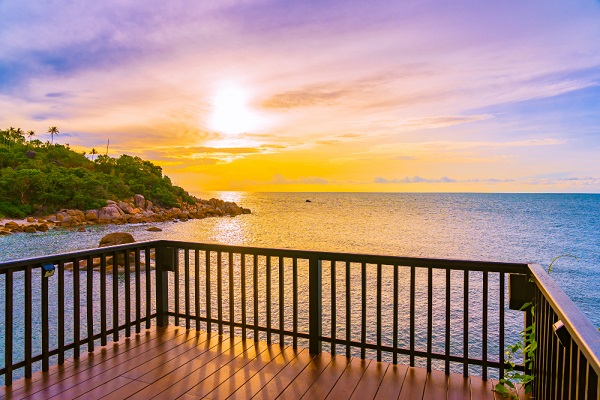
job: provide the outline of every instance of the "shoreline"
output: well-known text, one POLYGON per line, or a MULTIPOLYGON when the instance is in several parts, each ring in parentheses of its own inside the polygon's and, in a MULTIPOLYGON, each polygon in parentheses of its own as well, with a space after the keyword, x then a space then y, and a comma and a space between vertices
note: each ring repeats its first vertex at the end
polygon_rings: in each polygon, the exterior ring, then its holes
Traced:
POLYGON ((0 218, 0 236, 5 236, 17 233, 27 233, 46 232, 51 229, 55 230, 67 228, 74 228, 79 231, 85 231, 86 227, 100 225, 147 224, 171 221, 184 222, 190 219, 200 219, 227 216, 233 217, 244 214, 250 214, 252 210, 238 206, 236 203, 213 198, 206 200, 196 199, 196 204, 181 203, 179 207, 163 208, 155 205, 150 201, 145 200, 142 195, 138 194, 132 198, 125 201, 119 201, 107 200, 107 205, 96 210, 63 209, 53 214, 42 216, 32 216, 25 218, 0 218))

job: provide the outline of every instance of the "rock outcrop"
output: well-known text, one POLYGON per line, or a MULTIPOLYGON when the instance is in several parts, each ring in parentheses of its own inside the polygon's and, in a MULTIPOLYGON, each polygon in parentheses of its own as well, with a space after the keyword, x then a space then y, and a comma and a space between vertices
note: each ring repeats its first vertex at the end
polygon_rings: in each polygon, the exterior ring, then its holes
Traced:
POLYGON ((64 209, 46 217, 36 219, 32 217, 27 218, 27 223, 22 225, 12 221, 6 223, 4 227, 0 226, 3 235, 19 232, 24 232, 26 227, 31 227, 28 232, 40 231, 44 232, 53 227, 76 228, 98 224, 152 223, 169 221, 184 222, 190 219, 201 219, 209 217, 226 216, 233 217, 244 214, 250 214, 251 210, 239 206, 235 203, 213 198, 209 200, 196 199, 196 204, 191 204, 180 202, 180 206, 168 209, 157 207, 152 202, 145 199, 140 193, 132 198, 122 201, 107 200, 107 205, 96 210, 70 210, 64 209))

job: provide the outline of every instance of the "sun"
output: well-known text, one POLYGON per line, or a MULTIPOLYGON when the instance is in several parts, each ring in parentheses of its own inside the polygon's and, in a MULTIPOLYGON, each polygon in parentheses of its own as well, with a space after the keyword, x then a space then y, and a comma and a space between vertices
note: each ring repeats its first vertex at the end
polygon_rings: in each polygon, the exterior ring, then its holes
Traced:
POLYGON ((212 113, 208 122, 209 128, 215 131, 229 135, 236 135, 255 130, 261 125, 261 118, 248 107, 249 94, 240 87, 232 85, 227 85, 219 88, 216 93, 212 101, 212 113))

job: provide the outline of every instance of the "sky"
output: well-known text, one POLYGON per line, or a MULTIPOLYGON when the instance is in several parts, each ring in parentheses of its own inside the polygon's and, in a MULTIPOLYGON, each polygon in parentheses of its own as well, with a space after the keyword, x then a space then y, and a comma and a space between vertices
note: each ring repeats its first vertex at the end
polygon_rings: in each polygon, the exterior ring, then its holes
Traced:
POLYGON ((48 126, 58 126, 56 141, 79 151, 97 150, 115 157, 125 153, 153 161, 177 184, 194 193, 217 190, 270 191, 485 192, 600 192, 600 0, 506 0, 501 2, 476 0, 316 1, 221 0, 209 1, 106 0, 99 2, 64 0, 0 0, 0 128, 35 130, 37 139, 49 141, 48 126))

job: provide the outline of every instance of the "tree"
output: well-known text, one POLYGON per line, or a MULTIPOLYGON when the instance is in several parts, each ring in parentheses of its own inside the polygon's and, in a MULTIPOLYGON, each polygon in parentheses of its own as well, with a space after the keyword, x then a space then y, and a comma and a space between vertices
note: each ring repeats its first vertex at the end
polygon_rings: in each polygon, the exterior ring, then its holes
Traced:
POLYGON ((51 135, 52 143, 53 145, 53 139, 54 135, 58 135, 59 133, 59 131, 57 127, 56 126, 52 126, 48 129, 48 133, 52 134, 51 135))
POLYGON ((32 140, 33 136, 35 136, 35 131, 31 130, 30 129, 27 133, 30 143, 32 140))
POLYGON ((93 147, 91 151, 92 157, 92 162, 94 159, 94 155, 98 154, 97 150, 94 148, 93 147))

